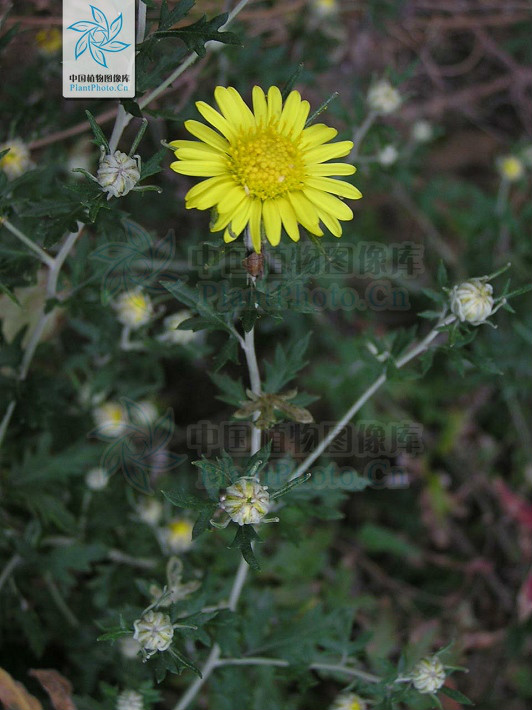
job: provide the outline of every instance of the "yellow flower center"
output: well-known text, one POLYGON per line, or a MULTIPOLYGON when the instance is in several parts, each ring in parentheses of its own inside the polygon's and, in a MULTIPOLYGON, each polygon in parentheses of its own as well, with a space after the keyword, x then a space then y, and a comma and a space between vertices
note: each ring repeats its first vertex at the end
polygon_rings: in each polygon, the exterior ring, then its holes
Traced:
POLYGON ((298 145, 289 138, 280 134, 273 124, 242 134, 232 143, 229 156, 229 168, 236 182, 243 187, 247 194, 262 199, 281 197, 291 191, 300 190, 304 186, 305 170, 298 145))
POLYGON ((190 538, 192 530, 192 524, 188 521, 183 520, 181 521, 174 521, 168 525, 171 535, 173 539, 190 538))

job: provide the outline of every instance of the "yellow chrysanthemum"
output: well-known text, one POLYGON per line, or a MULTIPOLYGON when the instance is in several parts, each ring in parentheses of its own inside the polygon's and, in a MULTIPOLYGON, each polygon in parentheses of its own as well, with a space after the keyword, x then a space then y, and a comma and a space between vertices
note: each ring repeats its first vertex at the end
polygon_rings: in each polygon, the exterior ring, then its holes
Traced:
POLYGON ((336 129, 318 123, 305 128, 310 106, 297 91, 292 91, 284 103, 279 88, 271 86, 267 95, 257 85, 253 89, 253 112, 234 88, 216 87, 215 97, 220 113, 203 101, 195 103, 199 112, 216 130, 194 120, 185 121, 185 128, 200 141, 178 140, 170 143, 178 160, 170 165, 173 170, 182 174, 207 178, 189 190, 185 200, 187 208, 207 209, 215 207, 216 217, 210 231, 224 230, 224 240, 231 243, 248 225, 254 249, 260 253, 262 233, 274 247, 280 243, 282 226, 293 242, 300 240, 299 223, 313 235, 322 236, 321 222, 336 238, 342 235, 341 221, 352 220, 353 214, 349 206, 339 198, 359 199, 362 195, 352 184, 329 177, 351 175, 357 170, 350 164, 325 162, 348 155, 354 145, 350 140, 328 144, 337 134, 336 129))

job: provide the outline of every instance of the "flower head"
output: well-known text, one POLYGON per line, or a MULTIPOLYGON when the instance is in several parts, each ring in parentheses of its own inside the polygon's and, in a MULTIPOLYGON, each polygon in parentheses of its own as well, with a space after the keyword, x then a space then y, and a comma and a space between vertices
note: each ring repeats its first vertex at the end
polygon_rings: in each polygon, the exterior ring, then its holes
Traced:
POLYGON ((124 690, 118 695, 116 703, 116 710, 143 710, 143 698, 139 692, 132 690, 124 690))
POLYGON ((109 474, 107 470, 101 467, 91 469, 85 476, 85 481, 87 486, 90 490, 95 491, 103 490, 107 486, 109 479, 109 474))
POLYGON ((174 634, 174 630, 169 616, 163 613, 150 610, 145 613, 142 617, 134 622, 134 634, 133 638, 139 642, 141 649, 145 652, 147 657, 149 657, 158 651, 165 651, 170 647, 174 634))
POLYGON ((202 101, 196 103, 199 112, 216 130, 194 120, 185 122, 185 128, 200 141, 178 140, 170 143, 178 159, 170 167, 178 173, 206 178, 187 193, 185 206, 202 210, 216 208, 216 218, 210 231, 224 230, 224 240, 231 243, 248 226, 255 252, 260 252, 263 232, 273 246, 279 245, 282 227, 293 241, 300 240, 299 223, 314 235, 323 236, 320 221, 333 235, 340 237, 342 233, 341 221, 353 219, 353 212, 339 197, 357 199, 361 197, 360 191, 348 183, 329 176, 352 175, 356 169, 349 164, 324 162, 348 155, 353 146, 352 141, 328 142, 338 134, 335 129, 322 124, 305 127, 310 107, 297 91, 292 91, 284 103, 279 88, 271 86, 266 96, 260 86, 253 87, 253 111, 246 105, 238 92, 232 87, 218 87, 214 93, 221 113, 202 101))
POLYGON ((412 127, 411 134, 413 140, 418 143, 425 143, 430 141, 433 137, 433 130, 432 125, 427 121, 422 119, 415 122, 412 127))
POLYGON ((143 293, 140 289, 135 289, 137 290, 121 293, 114 306, 117 313, 117 318, 122 324, 131 328, 138 328, 149 322, 153 315, 153 307, 150 299, 148 295, 143 293))
POLYGON ((149 525, 156 525, 161 519, 163 508, 162 504, 155 498, 147 498, 140 503, 137 509, 138 516, 141 521, 149 525))
POLYGON ((108 401, 93 410, 93 416, 101 434, 108 437, 117 437, 124 433, 127 428, 128 422, 126 413, 122 405, 115 401, 108 401))
POLYGON ((225 493, 220 500, 220 507, 229 515, 232 520, 240 525, 259 523, 269 510, 270 498, 267 487, 260 485, 257 481, 243 477, 227 488, 225 493))
POLYGON ((19 139, 12 139, 8 141, 0 144, 0 152, 7 150, 10 151, 0 159, 0 167, 5 173, 9 179, 14 179, 19 177, 29 169, 31 165, 29 149, 25 143, 19 139))
POLYGON ((173 344, 184 345, 190 342, 195 338, 196 334, 193 330, 184 330, 178 329, 178 326, 186 320, 192 317, 192 313, 189 311, 184 309, 168 316, 163 320, 164 332, 158 339, 162 342, 173 344))
POLYGON ((381 166, 387 167, 393 165, 397 160, 399 156, 397 149, 394 145, 387 145, 377 154, 377 159, 381 166))
POLYGON ((124 196, 132 190, 140 179, 140 172, 138 164, 135 159, 120 151, 116 151, 111 155, 102 155, 96 177, 98 183, 104 192, 108 193, 107 199, 124 196))
POLYGON ((192 545, 192 535, 193 523, 189 520, 185 518, 179 518, 171 521, 164 530, 164 540, 171 551, 175 553, 184 552, 190 549, 192 545))
POLYGON ((440 660, 437 656, 421 660, 415 667, 412 672, 411 677, 414 686, 420 693, 427 694, 432 694, 439 690, 444 684, 446 676, 444 667, 440 660))
POLYGON ((342 693, 336 697, 329 710, 366 710, 367 706, 366 702, 359 696, 353 693, 342 693))
POLYGON ((388 80, 382 79, 371 86, 368 92, 367 99, 370 109, 377 113, 387 115, 396 111, 401 104, 402 100, 400 93, 392 86, 388 80))
POLYGON ((525 168, 522 161, 517 157, 513 155, 508 155, 499 159, 498 164, 498 168, 501 176, 510 182, 516 182, 523 176, 525 168))
POLYGON ((154 402, 148 399, 135 402, 136 406, 132 408, 132 417, 135 423, 141 426, 148 427, 154 423, 158 419, 159 415, 158 409, 154 402))
POLYGON ((53 54, 60 50, 62 46, 62 32, 58 27, 42 28, 37 32, 35 37, 37 45, 43 54, 53 54))
POLYGON ((338 12, 338 4, 337 0, 312 0, 312 9, 315 14, 319 17, 325 18, 334 15, 338 12))
POLYGON ((494 300, 492 295, 493 289, 491 285, 479 279, 473 279, 459 285, 455 285, 451 291, 450 296, 450 302, 451 310, 461 322, 467 322, 475 326, 484 323, 489 316, 493 313, 494 300))

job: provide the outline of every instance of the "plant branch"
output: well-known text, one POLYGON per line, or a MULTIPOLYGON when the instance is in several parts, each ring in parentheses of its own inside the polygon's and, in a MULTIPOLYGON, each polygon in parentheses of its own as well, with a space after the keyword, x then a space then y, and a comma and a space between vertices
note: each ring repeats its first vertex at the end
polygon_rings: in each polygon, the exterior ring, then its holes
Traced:
MULTIPOLYGON (((383 372, 355 402, 338 423, 320 443, 312 453, 305 459, 289 478, 289 481, 293 480, 307 471, 309 467, 313 464, 342 430, 345 426, 374 394, 387 380, 387 376, 383 372)), ((441 328, 453 322, 457 318, 453 315, 442 317, 436 325, 428 334, 428 335, 406 354, 395 362, 396 366, 399 369, 424 352, 429 348, 431 344, 441 332, 441 328)))
POLYGON ((18 239, 34 252, 44 264, 51 268, 53 265, 53 258, 16 227, 8 220, 5 217, 1 223, 18 239))

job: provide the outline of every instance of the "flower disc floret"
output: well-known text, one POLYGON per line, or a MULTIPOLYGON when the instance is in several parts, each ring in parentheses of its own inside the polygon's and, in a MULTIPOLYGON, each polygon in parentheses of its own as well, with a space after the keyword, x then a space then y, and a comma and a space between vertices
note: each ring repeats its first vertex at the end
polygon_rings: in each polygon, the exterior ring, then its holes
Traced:
POLYGON ((232 520, 240 525, 252 524, 256 524, 260 522, 268 512, 270 505, 270 498, 267 487, 260 485, 257 481, 244 477, 237 480, 234 484, 227 488, 225 493, 220 500, 220 506, 229 516, 232 520))
POLYGON ((138 641, 141 647, 149 656, 158 651, 165 651, 170 647, 174 634, 174 630, 169 616, 163 613, 150 610, 134 622, 134 634, 133 638, 138 641))
POLYGON ((421 660, 414 668, 411 675, 412 682, 416 690, 423 694, 431 694, 437 692, 444 684, 446 676, 444 667, 439 658, 436 656, 421 660))
POLYGON ((203 102, 197 102, 196 107, 212 127, 195 120, 185 121, 185 127, 197 140, 177 140, 170 143, 178 159, 170 165, 173 170, 182 174, 206 178, 188 191, 185 206, 202 210, 214 208, 216 215, 210 231, 224 230, 224 240, 231 243, 248 227, 255 252, 260 252, 263 234, 274 247, 280 243, 282 229, 294 242, 300 239, 299 224, 316 236, 323 236, 322 225, 338 238, 343 234, 340 222, 353 219, 353 212, 342 198, 357 199, 361 197, 360 191, 349 183, 330 177, 350 175, 356 171, 351 164, 327 162, 348 155, 354 144, 350 141, 330 142, 338 132, 322 123, 306 127, 310 106, 297 91, 292 91, 283 103, 280 90, 273 85, 266 94, 256 85, 253 90, 253 111, 249 108, 234 87, 216 87, 215 96, 220 112, 203 102))
POLYGON ((454 286, 450 295, 450 304, 452 312, 462 322, 467 322, 475 326, 484 323, 493 312, 494 300, 492 295, 493 289, 491 285, 479 279, 473 279, 473 280, 454 286))

